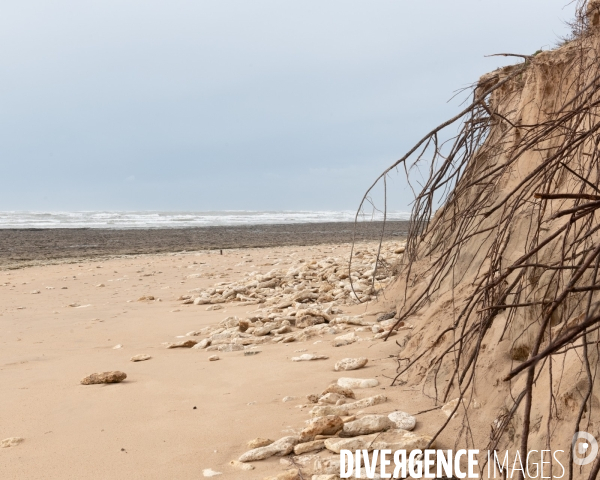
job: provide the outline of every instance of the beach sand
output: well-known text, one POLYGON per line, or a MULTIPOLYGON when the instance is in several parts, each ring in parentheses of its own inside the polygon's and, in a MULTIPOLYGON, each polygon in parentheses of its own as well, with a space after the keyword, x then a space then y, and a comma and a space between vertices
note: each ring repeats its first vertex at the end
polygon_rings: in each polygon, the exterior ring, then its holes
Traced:
MULTIPOLYGON (((434 407, 433 402, 402 386, 389 387, 397 366, 397 347, 393 341, 367 340, 335 349, 331 344, 335 335, 320 335, 304 341, 261 345, 250 348, 262 353, 245 357, 244 351, 224 352, 165 348, 164 342, 174 342, 190 331, 217 324, 228 316, 245 317, 258 306, 224 303, 221 310, 209 311, 205 305, 183 305, 179 297, 190 290, 208 287, 220 281, 237 281, 250 272, 267 272, 276 264, 284 268, 293 258, 320 259, 331 256, 348 257, 349 244, 306 247, 275 247, 196 252, 131 256, 106 260, 44 265, 0 272, 0 383, 1 387, 0 438, 23 437, 23 444, 0 450, 0 479, 198 479, 206 468, 223 473, 220 478, 262 478, 284 471, 279 456, 253 463, 255 471, 239 471, 228 464, 249 449, 245 443, 258 436, 276 440, 299 431, 309 419, 306 394, 319 393, 339 377, 377 378, 380 386, 357 391, 357 399, 384 393, 389 402, 368 409, 369 414, 399 409, 412 413, 434 407), (127 380, 113 385, 80 385, 80 380, 91 373, 116 370, 126 372, 127 380), (344 357, 368 357, 368 366, 358 371, 334 372, 333 364, 344 357), (301 352, 328 355, 328 360, 295 363, 289 359, 301 352), (153 356, 149 361, 133 363, 129 359, 138 353, 153 356), (143 296, 154 296, 155 301, 137 301, 143 296), (215 352, 221 360, 207 361, 215 352), (285 403, 283 397, 297 397, 285 403)), ((381 297, 364 305, 340 306, 345 315, 367 314, 363 318, 374 322, 378 314, 393 309, 393 299, 381 297)), ((446 417, 438 410, 418 416, 417 433, 433 434, 446 417)))

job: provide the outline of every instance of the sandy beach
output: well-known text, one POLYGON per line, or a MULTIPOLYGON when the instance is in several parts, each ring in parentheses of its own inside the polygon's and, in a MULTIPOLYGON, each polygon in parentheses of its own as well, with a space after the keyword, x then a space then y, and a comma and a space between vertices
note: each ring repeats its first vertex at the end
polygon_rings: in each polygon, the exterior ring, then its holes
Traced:
MULTIPOLYGON (((251 463, 256 469, 243 472, 229 464, 249 449, 246 442, 257 437, 276 439, 299 432, 310 418, 307 395, 321 392, 340 377, 375 378, 379 386, 355 391, 357 400, 385 393, 388 401, 364 410, 369 413, 385 413, 398 409, 413 413, 433 407, 433 402, 404 387, 389 387, 397 365, 397 344, 374 338, 371 327, 341 324, 337 334, 324 331, 287 343, 272 341, 231 352, 189 348, 166 348, 165 343, 193 339, 199 341, 208 335, 187 336, 216 328, 224 319, 234 316, 245 319, 265 305, 237 305, 233 302, 210 305, 185 304, 186 292, 204 290, 219 282, 236 282, 254 274, 335 257, 348 259, 349 244, 303 247, 278 247, 213 251, 131 256, 106 260, 40 266, 0 271, 0 324, 3 332, 0 353, 0 381, 3 386, 0 438, 21 437, 24 443, 0 450, 0 477, 14 479, 199 479, 207 468, 222 474, 220 478, 263 478, 288 469, 279 456, 251 463), (113 385, 80 385, 80 380, 93 373, 116 370, 126 372, 127 380, 113 385), (347 357, 368 357, 368 366, 356 371, 336 372, 333 364, 347 357), (331 346, 335 337, 355 330, 359 341, 340 347, 331 346), (329 356, 328 360, 292 362, 290 358, 304 354, 329 356), (152 359, 133 363, 129 358, 142 353, 152 359), (216 353, 220 361, 207 360, 216 353)), ((364 319, 365 324, 375 325, 378 316, 395 308, 382 294, 379 299, 362 305, 338 302, 339 314, 364 319)), ((416 432, 428 435, 446 417, 438 410, 418 416, 416 432)), ((391 261, 398 242, 386 246, 384 255, 391 261)), ((357 245, 360 250, 375 249, 375 243, 357 245)), ((335 457, 326 451, 317 454, 327 458, 335 457)), ((392 339, 402 339, 402 331, 392 339)))

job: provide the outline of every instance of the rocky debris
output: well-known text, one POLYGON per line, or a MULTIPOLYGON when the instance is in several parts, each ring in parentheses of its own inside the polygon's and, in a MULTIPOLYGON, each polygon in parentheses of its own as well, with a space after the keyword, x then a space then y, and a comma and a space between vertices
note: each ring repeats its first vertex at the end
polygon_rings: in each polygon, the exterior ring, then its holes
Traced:
POLYGON ((338 475, 332 474, 328 474, 324 475, 313 475, 311 478, 311 480, 338 480, 340 477, 338 475))
POLYGON ((18 437, 10 437, 5 439, 0 442, 0 448, 5 448, 14 447, 24 442, 24 438, 18 437))
POLYGON ((329 358, 328 356, 312 354, 303 354, 297 357, 293 357, 290 359, 294 362, 308 361, 319 360, 325 360, 329 358))
POLYGON ((282 401, 283 402, 285 403, 293 401, 297 399, 297 397, 291 396, 287 396, 283 398, 282 401))
POLYGON ((193 339, 189 339, 187 340, 183 340, 179 342, 173 343, 168 343, 166 347, 166 348, 170 349, 177 348, 191 348, 195 346, 198 342, 198 341, 193 339))
POLYGON ((362 418, 343 424, 342 436, 357 436, 380 432, 396 427, 395 426, 394 422, 384 415, 367 415, 362 417, 362 418))
POLYGON ((315 406, 308 412, 314 417, 321 417, 329 415, 335 415, 342 416, 347 415, 353 409, 359 409, 366 408, 387 402, 387 399, 384 395, 375 395, 377 396, 370 397, 342 405, 330 406, 315 406))
POLYGON ((147 295, 149 296, 143 296, 139 298, 138 297, 138 301, 154 301, 155 299, 155 297, 151 295, 147 295))
POLYGON ((220 357, 216 355, 213 355, 208 358, 208 360, 212 362, 212 361, 216 361, 220 360, 220 357))
POLYGON ((292 436, 286 436, 266 446, 253 449, 243 454, 239 459, 240 462, 250 462, 265 459, 275 455, 282 456, 287 455, 292 452, 295 445, 299 443, 298 437, 292 436))
POLYGON ((218 472, 213 470, 209 468, 210 469, 204 469, 203 472, 203 476, 206 477, 212 477, 217 476, 222 474, 222 472, 218 472))
POLYGON ((249 441, 247 444, 248 448, 253 449, 254 449, 267 446, 272 444, 273 440, 258 437, 254 439, 249 441))
POLYGON ((354 331, 345 335, 340 336, 335 338, 332 343, 333 346, 336 347, 346 346, 356 342, 357 341, 357 337, 354 331))
POLYGON ((316 440, 298 444, 294 448, 294 454, 299 455, 310 452, 324 449, 324 440, 316 440))
POLYGON ((348 398, 355 399, 355 395, 353 391, 351 389, 342 387, 337 384, 330 384, 321 394, 322 396, 327 394, 328 393, 335 393, 348 398))
POLYGON ((328 393, 318 398, 316 403, 323 404, 328 404, 339 405, 343 404, 347 402, 347 397, 343 396, 336 393, 328 393))
POLYGON ((359 436, 351 438, 331 438, 324 441, 325 447, 333 453, 339 454, 341 449, 345 449, 353 451, 365 449, 369 451, 376 450, 389 449, 393 451, 400 450, 405 450, 409 452, 416 449, 425 449, 431 441, 432 437, 424 435, 419 435, 403 430, 390 430, 386 432, 359 436))
POLYGON ((405 412, 400 411, 396 411, 389 414, 388 417, 395 425, 395 428, 410 431, 414 429, 416 425, 416 418, 412 416, 405 412))
POLYGON ((35 290, 31 291, 31 294, 39 294, 41 293, 40 290, 35 290))
POLYGON ((232 460, 230 463, 231 466, 238 469, 245 471, 250 471, 255 469, 256 468, 252 465, 247 463, 240 462, 236 460, 232 460))
POLYGON ((334 369, 336 371, 345 371, 356 370, 364 367, 368 363, 368 359, 364 357, 358 358, 346 358, 339 361, 335 364, 334 369))
POLYGON ((81 380, 82 385, 104 384, 119 383, 126 379, 127 375, 123 372, 119 371, 109 371, 111 372, 95 373, 90 375, 81 380))
POLYGON ((450 417, 457 406, 460 400, 461 399, 457 398, 445 404, 441 409, 442 412, 448 417, 450 417))
POLYGON ((130 358, 130 361, 133 362, 139 362, 148 360, 152 358, 150 355, 143 354, 139 354, 130 358))
POLYGON ((387 320, 393 319, 396 315, 396 311, 395 310, 388 313, 383 314, 378 317, 377 318, 377 322, 381 322, 387 320))
POLYGON ((343 388, 350 389, 355 389, 372 388, 378 386, 379 382, 375 379, 363 379, 343 377, 338 379, 337 385, 343 388))
POLYGON ((197 349, 204 349, 211 345, 211 339, 209 338, 205 338, 192 347, 192 348, 197 349))
POLYGON ((115 349, 122 349, 123 347, 123 345, 121 344, 117 344, 117 345, 112 348, 115 349))
POLYGON ((314 440, 314 437, 318 435, 333 435, 342 430, 344 424, 341 418, 336 415, 328 415, 312 420, 307 427, 302 430, 299 435, 299 442, 308 442, 314 440))

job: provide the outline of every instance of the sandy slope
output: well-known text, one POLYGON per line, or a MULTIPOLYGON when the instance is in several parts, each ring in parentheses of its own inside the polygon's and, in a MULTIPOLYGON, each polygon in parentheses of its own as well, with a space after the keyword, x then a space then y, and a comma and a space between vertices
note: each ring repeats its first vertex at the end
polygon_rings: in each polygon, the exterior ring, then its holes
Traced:
MULTIPOLYGON (((0 479, 192 479, 202 477, 202 470, 208 467, 223 473, 220 478, 260 478, 283 470, 278 458, 255 463, 256 471, 240 472, 227 464, 246 450, 246 441, 258 436, 276 439, 302 427, 308 417, 307 408, 297 408, 309 393, 318 393, 340 376, 377 377, 382 385, 357 393, 359 398, 385 392, 393 401, 368 409, 372 413, 403 409, 412 413, 432 407, 433 403, 402 387, 388 387, 397 364, 393 356, 397 349, 393 342, 368 341, 333 349, 330 335, 300 343, 259 345, 260 354, 249 357, 242 352, 218 353, 221 361, 208 362, 211 352, 189 349, 167 349, 161 344, 192 330, 217 323, 230 314, 242 316, 254 306, 232 307, 227 304, 223 310, 209 311, 203 306, 183 305, 175 300, 189 289, 212 285, 218 278, 185 279, 191 273, 199 271, 234 280, 246 272, 270 270, 273 256, 285 257, 293 251, 310 259, 331 254, 331 246, 233 250, 222 256, 213 253, 143 256, 66 265, 52 265, 0 272, 0 382, 1 388, 0 437, 25 437, 25 442, 16 447, 0 449, 0 479), (129 376, 121 385, 84 386, 79 383, 86 374, 121 369, 129 376), (370 364, 364 369, 342 375, 332 369, 338 359, 354 356, 368 356, 370 364), (330 355, 329 361, 293 363, 289 358, 304 350, 330 355), (142 352, 153 356, 148 362, 132 363, 128 358, 142 352), (154 295, 163 301, 136 301, 142 295, 154 295), (300 397, 292 402, 281 402, 284 396, 300 397), (252 261, 236 267, 243 255, 252 261)), ((419 417, 417 431, 431 434, 445 418, 438 410, 419 417)), ((387 310, 391 302, 381 301, 377 305, 346 307, 344 312, 359 313, 387 310)), ((346 247, 336 247, 334 252, 341 255, 346 247)))

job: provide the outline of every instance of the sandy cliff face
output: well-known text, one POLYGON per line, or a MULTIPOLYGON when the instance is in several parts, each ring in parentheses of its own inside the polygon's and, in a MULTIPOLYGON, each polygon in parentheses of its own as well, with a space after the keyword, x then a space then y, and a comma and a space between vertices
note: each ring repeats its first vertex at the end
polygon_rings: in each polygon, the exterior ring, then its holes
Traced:
MULTIPOLYGON (((422 236, 412 236, 411 247, 395 289, 400 320, 416 325, 413 331, 402 339, 397 381, 422 385, 424 392, 443 403, 460 397, 452 423, 460 424, 458 444, 514 450, 569 449, 574 431, 585 430, 600 438, 599 422, 600 392, 596 379, 598 362, 598 275, 599 254, 600 158, 598 153, 600 141, 600 0, 587 4, 585 34, 559 48, 529 57, 521 64, 500 69, 481 78, 473 97, 484 97, 465 118, 464 130, 471 132, 457 139, 453 152, 464 152, 465 163, 452 193, 422 236)), ((593 467, 589 464, 581 470, 575 465, 572 475, 586 477, 593 467)), ((461 156, 457 153, 443 178, 452 175, 461 156)))

